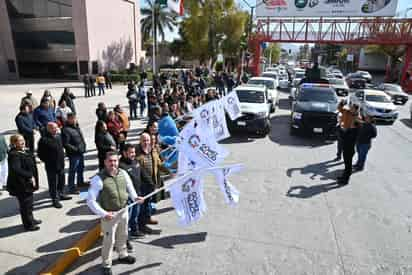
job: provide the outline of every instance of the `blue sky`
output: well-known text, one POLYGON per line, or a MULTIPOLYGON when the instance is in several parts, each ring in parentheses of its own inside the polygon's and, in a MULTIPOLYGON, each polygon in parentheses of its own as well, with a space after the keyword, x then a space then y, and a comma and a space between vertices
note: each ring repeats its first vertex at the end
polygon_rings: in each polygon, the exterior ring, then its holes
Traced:
MULTIPOLYGON (((398 4, 397 11, 399 14, 400 12, 402 17, 404 16, 404 12, 408 7, 412 8, 412 4, 411 0, 398 0, 398 4)), ((171 41, 176 38, 178 37, 177 30, 175 32, 171 32, 167 31, 166 34, 166 39, 167 41, 171 41)), ((249 9, 243 0, 234 0, 244 9, 250 10, 249 9)), ((254 6, 256 2, 255 0, 244 0, 247 2, 252 6, 254 6)), ((146 5, 146 0, 137 0, 140 1, 140 5, 141 7, 146 5)), ((408 17, 412 19, 412 10, 408 12, 408 17)))

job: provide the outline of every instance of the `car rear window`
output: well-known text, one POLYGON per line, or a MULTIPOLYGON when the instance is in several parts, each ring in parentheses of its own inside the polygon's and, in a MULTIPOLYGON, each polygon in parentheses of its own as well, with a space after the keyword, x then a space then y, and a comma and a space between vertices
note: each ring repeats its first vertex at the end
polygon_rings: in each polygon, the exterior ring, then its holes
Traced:
POLYGON ((240 102, 247 103, 264 103, 265 101, 264 94, 262 91, 248 90, 237 90, 236 92, 238 96, 240 102))
POLYGON ((250 84, 260 85, 264 85, 267 87, 265 88, 271 89, 275 89, 273 82, 273 81, 258 79, 252 79, 247 82, 250 84))

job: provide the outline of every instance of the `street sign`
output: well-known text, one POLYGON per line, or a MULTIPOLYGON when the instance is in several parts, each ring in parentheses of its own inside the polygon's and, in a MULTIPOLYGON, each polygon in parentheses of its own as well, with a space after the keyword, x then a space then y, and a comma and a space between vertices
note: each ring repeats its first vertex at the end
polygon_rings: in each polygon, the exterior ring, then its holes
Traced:
POLYGON ((348 54, 347 57, 347 61, 349 62, 353 62, 354 60, 354 55, 352 54, 348 54))
POLYGON ((398 0, 262 0, 257 0, 256 16, 259 17, 336 17, 355 16, 359 17, 382 16, 395 16, 398 0))

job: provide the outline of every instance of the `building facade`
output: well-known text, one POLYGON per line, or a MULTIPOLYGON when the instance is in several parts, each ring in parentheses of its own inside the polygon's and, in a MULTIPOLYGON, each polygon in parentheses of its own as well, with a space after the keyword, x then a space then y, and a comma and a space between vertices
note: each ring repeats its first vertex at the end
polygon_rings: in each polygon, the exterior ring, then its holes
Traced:
POLYGON ((126 69, 132 63, 139 64, 142 56, 141 47, 140 22, 140 12, 139 1, 117 0, 0 0, 0 80, 13 80, 21 77, 46 78, 78 78, 84 74, 95 74, 108 70, 126 69))

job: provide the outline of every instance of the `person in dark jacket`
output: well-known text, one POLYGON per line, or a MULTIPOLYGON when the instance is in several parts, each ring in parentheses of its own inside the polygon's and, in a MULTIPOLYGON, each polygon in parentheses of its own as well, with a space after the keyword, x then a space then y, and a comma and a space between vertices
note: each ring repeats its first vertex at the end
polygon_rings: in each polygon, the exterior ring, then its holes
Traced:
POLYGON ((5 187, 7 183, 8 171, 8 167, 7 154, 8 148, 5 137, 3 134, 0 134, 0 196, 2 193, 2 191, 4 187, 5 187))
POLYGON ((94 75, 90 75, 89 80, 89 84, 91 96, 96 96, 96 76, 94 75))
POLYGON ((104 103, 103 102, 99 102, 97 107, 96 112, 97 120, 105 121, 106 123, 108 114, 107 113, 107 109, 104 103))
POLYGON ((30 111, 30 106, 27 104, 20 106, 20 111, 18 115, 16 116, 15 120, 17 128, 19 133, 24 137, 26 146, 27 146, 32 153, 34 153, 34 134, 36 129, 36 125, 31 112, 30 111))
POLYGON ((74 194, 79 194, 75 184, 75 177, 77 173, 77 186, 78 186, 84 183, 84 154, 86 151, 86 143, 81 130, 78 124, 77 119, 75 114, 69 114, 67 118, 66 124, 62 130, 62 139, 66 154, 69 159, 69 170, 68 181, 69 193, 74 194))
POLYGON ((25 150, 25 141, 23 135, 17 134, 10 137, 11 150, 8 153, 8 159, 9 173, 7 183, 7 189, 11 196, 15 196, 19 203, 21 217, 24 228, 28 231, 35 231, 41 229, 38 225, 42 221, 34 219, 33 212, 33 192, 39 189, 38 173, 33 153, 25 150))
POLYGON ((64 90, 62 95, 59 101, 59 102, 63 100, 65 101, 67 106, 71 109, 73 113, 76 113, 76 108, 74 103, 74 99, 76 98, 74 94, 70 92, 70 89, 66 87, 64 90))
POLYGON ((134 85, 132 81, 130 81, 128 87, 128 91, 126 95, 126 96, 128 99, 129 106, 130 118, 131 120, 136 119, 137 119, 137 110, 138 100, 139 102, 138 94, 136 90, 136 86, 134 85))
POLYGON ((38 148, 38 157, 45 163, 45 167, 46 171, 49 188, 49 193, 55 208, 62 208, 62 203, 61 205, 60 200, 68 200, 72 198, 64 194, 65 181, 64 166, 64 152, 63 145, 61 137, 58 133, 58 126, 55 122, 50 122, 47 126, 47 133, 39 139, 38 148))
MULTIPOLYGON (((139 163, 136 159, 136 153, 135 146, 131 144, 125 144, 122 152, 122 156, 119 163, 119 167, 127 172, 131 179, 138 196, 143 196, 142 188, 149 183, 150 187, 153 183, 149 175, 143 170, 141 168, 139 163)), ((129 224, 130 235, 136 237, 140 237, 145 236, 143 232, 139 231, 138 227, 139 223, 138 219, 141 205, 137 204, 129 208, 129 224)), ((129 202, 132 203, 132 201, 129 202)))
POLYGON ((84 97, 86 97, 86 98, 91 96, 90 81, 90 76, 87 74, 86 73, 83 77, 83 81, 82 79, 84 86, 84 97))
POLYGON ((357 163, 353 167, 358 171, 363 170, 367 157, 369 151, 371 147, 372 139, 377 137, 377 130, 372 117, 365 115, 361 124, 358 133, 356 144, 356 149, 358 156, 357 163))
POLYGON ((33 118, 36 124, 36 126, 40 131, 42 135, 46 132, 46 128, 48 123, 51 122, 56 122, 56 116, 54 110, 50 105, 50 101, 46 98, 41 99, 41 105, 36 108, 33 112, 33 118))
POLYGON ((99 170, 105 169, 104 168, 104 162, 106 155, 107 152, 116 150, 116 142, 115 140, 108 131, 106 123, 103 121, 99 120, 96 124, 95 129, 95 142, 98 153, 99 166, 99 170))
POLYGON ((106 89, 112 89, 112 86, 111 73, 106 71, 103 75, 106 81, 105 83, 106 85, 106 89))

